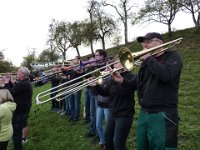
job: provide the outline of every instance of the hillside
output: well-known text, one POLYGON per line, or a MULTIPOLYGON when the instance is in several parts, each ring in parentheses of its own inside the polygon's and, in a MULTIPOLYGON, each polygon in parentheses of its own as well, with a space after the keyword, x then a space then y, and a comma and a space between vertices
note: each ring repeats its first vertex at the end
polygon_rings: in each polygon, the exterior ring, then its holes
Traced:
MULTIPOLYGON (((199 110, 200 102, 200 36, 200 32, 195 30, 194 28, 190 28, 192 29, 181 30, 173 33, 173 37, 169 38, 167 34, 163 34, 165 42, 176 39, 183 36, 182 42, 174 48, 181 54, 183 61, 183 68, 181 78, 179 94, 179 112, 180 120, 179 137, 179 141, 178 146, 180 150, 196 150, 200 149, 200 109, 199 110)), ((34 88, 33 105, 29 119, 30 131, 29 140, 24 146, 26 150, 99 150, 98 144, 92 144, 92 139, 85 138, 85 134, 87 133, 88 129, 88 125, 83 123, 84 121, 83 119, 76 123, 68 122, 67 118, 56 113, 50 111, 50 103, 41 106, 35 105, 35 98, 38 93, 50 87, 51 85, 47 84, 42 87, 34 88)), ((135 150, 135 129, 137 125, 137 121, 139 109, 138 103, 136 101, 136 110, 135 119, 127 143, 129 150, 135 150)), ((131 42, 126 46, 133 52, 140 50, 141 48, 139 44, 135 42, 131 42)), ((118 53, 119 47, 115 47, 107 50, 110 55, 115 55, 118 53)), ((12 150, 12 143, 10 142, 8 150, 12 150)), ((136 68, 133 72, 137 72, 136 68)))

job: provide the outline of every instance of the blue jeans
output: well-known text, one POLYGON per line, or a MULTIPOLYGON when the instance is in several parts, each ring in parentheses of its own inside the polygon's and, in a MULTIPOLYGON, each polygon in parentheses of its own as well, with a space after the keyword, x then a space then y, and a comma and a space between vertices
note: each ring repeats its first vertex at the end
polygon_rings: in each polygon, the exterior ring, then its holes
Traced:
POLYGON ((94 96, 93 94, 90 99, 90 123, 89 132, 90 134, 94 134, 95 136, 96 132, 96 109, 97 105, 98 97, 97 95, 94 96))
POLYGON ((90 103, 91 93, 91 89, 90 88, 86 88, 84 95, 84 99, 85 113, 86 114, 85 119, 86 120, 90 121, 90 103))
POLYGON ((81 94, 82 90, 79 91, 72 95, 71 100, 70 98, 71 102, 71 107, 72 105, 71 110, 71 114, 70 118, 74 120, 79 120, 80 116, 80 110, 81 106, 80 108, 81 103, 80 98, 81 100, 81 94))
POLYGON ((100 139, 99 144, 105 144, 104 132, 105 134, 104 130, 103 123, 105 117, 107 123, 109 112, 110 114, 110 109, 108 108, 103 108, 98 106, 97 109, 96 124, 97 131, 100 139))
POLYGON ((66 102, 66 115, 69 115, 70 117, 71 113, 71 102, 70 104, 71 99, 71 95, 69 96, 67 96, 65 100, 66 102))
POLYGON ((105 136, 106 146, 107 150, 126 150, 126 141, 130 130, 132 125, 133 119, 133 117, 115 117, 110 113, 109 112, 107 123, 106 122, 105 136))
POLYGON ((13 138, 12 136, 14 146, 14 150, 21 150, 23 149, 22 144, 22 133, 23 125, 24 123, 26 118, 26 114, 20 113, 13 113, 13 118, 12 122, 13 126, 13 138))

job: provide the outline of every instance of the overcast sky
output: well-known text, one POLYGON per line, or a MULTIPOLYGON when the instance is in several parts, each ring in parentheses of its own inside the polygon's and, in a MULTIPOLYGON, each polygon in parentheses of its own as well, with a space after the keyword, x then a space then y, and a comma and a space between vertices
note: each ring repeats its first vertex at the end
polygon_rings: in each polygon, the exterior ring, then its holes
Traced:
MULTIPOLYGON (((48 27, 51 22, 52 18, 57 20, 72 21, 82 20, 88 17, 87 11, 87 0, 0 0, 0 17, 1 21, 0 28, 0 50, 5 49, 3 52, 5 54, 6 60, 12 61, 14 65, 19 66, 23 60, 23 56, 27 56, 29 50, 35 49, 37 55, 44 49, 47 48, 46 42, 48 38, 48 27)), ((155 31, 163 33, 167 31, 167 26, 162 24, 154 23, 154 24, 138 26, 129 26, 129 41, 133 40, 137 36, 146 34, 148 32, 155 31)), ((175 19, 174 23, 172 24, 172 28, 177 29, 182 29, 190 27, 193 27, 193 24, 191 16, 184 13, 179 13, 175 19)), ((69 58, 75 57, 76 53, 76 49, 72 49, 66 53, 69 58)), ((90 52, 89 47, 87 52, 90 52)), ((81 55, 85 55, 82 52, 81 55)))

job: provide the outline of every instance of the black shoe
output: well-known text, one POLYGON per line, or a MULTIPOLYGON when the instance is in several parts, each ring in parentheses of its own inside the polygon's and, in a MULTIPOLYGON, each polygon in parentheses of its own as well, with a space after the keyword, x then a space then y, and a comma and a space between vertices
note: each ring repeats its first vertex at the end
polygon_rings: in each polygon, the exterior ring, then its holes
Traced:
POLYGON ((89 120, 85 120, 84 123, 84 124, 88 124, 90 121, 89 120))
POLYGON ((87 137, 94 137, 95 135, 96 134, 88 133, 84 136, 87 137))
POLYGON ((73 121, 73 118, 69 118, 68 121, 73 121))
POLYGON ((80 120, 78 119, 73 119, 72 121, 76 122, 80 120))

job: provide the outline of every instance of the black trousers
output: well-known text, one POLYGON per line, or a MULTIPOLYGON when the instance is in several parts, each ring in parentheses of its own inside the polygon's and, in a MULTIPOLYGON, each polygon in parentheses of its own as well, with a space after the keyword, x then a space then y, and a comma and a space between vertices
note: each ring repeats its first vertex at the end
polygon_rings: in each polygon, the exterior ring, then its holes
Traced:
POLYGON ((0 140, 0 150, 7 150, 8 141, 1 142, 0 140))

